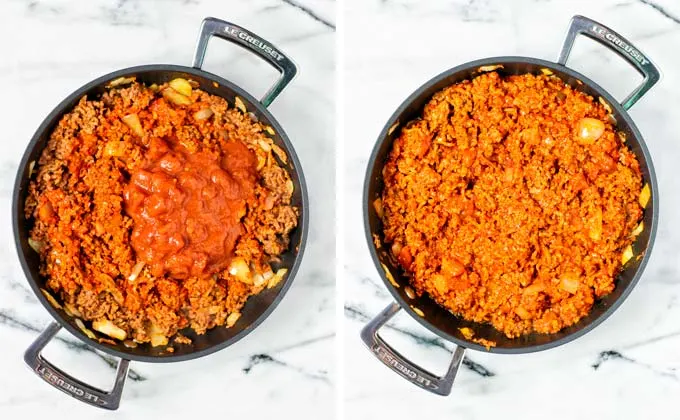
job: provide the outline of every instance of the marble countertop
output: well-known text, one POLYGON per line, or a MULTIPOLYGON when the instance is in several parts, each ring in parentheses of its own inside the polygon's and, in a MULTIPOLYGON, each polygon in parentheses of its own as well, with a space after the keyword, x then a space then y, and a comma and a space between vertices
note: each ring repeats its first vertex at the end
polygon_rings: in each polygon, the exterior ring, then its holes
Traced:
MULTIPOLYGON (((141 64, 166 63, 190 65, 201 19, 210 16, 226 19, 249 29, 275 44, 296 61, 300 69, 298 76, 270 108, 295 145, 307 178, 312 222, 304 260, 291 289, 273 314, 246 338, 224 350, 198 360, 169 364, 133 363, 116 419, 187 417, 194 418, 218 413, 231 417, 272 418, 287 414, 306 419, 332 417, 334 402, 335 295, 334 258, 334 158, 335 2, 331 0, 165 0, 161 1, 123 0, 98 1, 44 0, 9 0, 0 2, 0 56, 0 75, 6 100, 0 101, 5 149, 0 158, 0 212, 5 223, 0 226, 0 392, 0 418, 109 419, 112 413, 87 406, 49 387, 23 364, 22 353, 52 319, 30 290, 17 260, 11 229, 10 201, 16 169, 25 147, 41 121, 63 98, 90 80, 114 70, 141 64)), ((204 68, 237 83, 258 97, 276 78, 275 70, 243 50, 219 40, 210 43, 204 68)), ((94 352, 64 331, 46 348, 46 356, 64 370, 107 390, 114 379, 114 358, 94 352)))
MULTIPOLYGON (((505 0, 367 0, 345 2, 345 119, 343 183, 345 200, 338 211, 346 225, 342 259, 345 272, 340 275, 345 285, 345 417, 357 420, 379 418, 401 419, 426 418, 485 419, 493 418, 552 419, 594 418, 601 419, 640 419, 653 415, 679 419, 680 358, 680 264, 676 254, 680 244, 680 195, 678 191, 677 163, 680 158, 680 119, 675 105, 680 95, 677 48, 680 43, 680 3, 672 0, 609 0, 605 1, 505 0), (657 173, 661 200, 658 236, 645 274, 629 298, 608 320, 582 338, 552 350, 525 355, 497 355, 469 350, 450 397, 433 396, 411 385, 385 367, 367 351, 358 337, 361 327, 392 301, 370 258, 363 231, 361 192, 368 156, 383 125, 402 101, 420 85, 448 68, 479 58, 506 55, 524 55, 556 61, 571 15, 585 15, 612 27, 652 58, 664 74, 664 78, 629 111, 649 146, 657 173)), ((579 38, 568 64, 593 79, 621 99, 641 81, 636 72, 611 52, 589 40, 579 38)), ((442 374, 450 359, 452 344, 439 339, 402 312, 383 333, 396 348, 435 373, 442 374)))

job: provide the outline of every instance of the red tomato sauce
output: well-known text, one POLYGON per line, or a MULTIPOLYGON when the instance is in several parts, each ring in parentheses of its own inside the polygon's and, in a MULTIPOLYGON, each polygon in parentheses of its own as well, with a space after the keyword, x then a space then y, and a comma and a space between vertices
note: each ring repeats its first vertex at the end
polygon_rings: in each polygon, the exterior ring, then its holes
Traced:
POLYGON ((233 255, 236 243, 243 231, 241 220, 246 213, 246 202, 254 196, 254 189, 257 181, 256 156, 241 142, 226 143, 221 155, 205 151, 191 152, 180 144, 156 138, 152 140, 146 152, 145 161, 141 168, 133 173, 124 193, 126 213, 134 220, 131 243, 138 260, 146 263, 154 276, 168 275, 179 280, 194 276, 205 276, 226 268, 233 255))

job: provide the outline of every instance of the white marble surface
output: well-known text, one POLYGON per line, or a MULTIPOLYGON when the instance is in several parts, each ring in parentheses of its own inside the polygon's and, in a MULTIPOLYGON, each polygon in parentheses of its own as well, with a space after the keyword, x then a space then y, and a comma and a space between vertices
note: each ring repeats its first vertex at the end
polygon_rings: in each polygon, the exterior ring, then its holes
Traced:
MULTIPOLYGON (((293 415, 304 420, 333 417, 335 374, 333 365, 335 297, 333 221, 334 217, 334 74, 335 2, 331 0, 154 0, 71 1, 67 0, 3 0, 0 4, 0 75, 4 83, 4 101, 0 101, 3 147, 0 157, 0 212, 4 221, 0 226, 0 419, 37 418, 69 419, 138 418, 216 418, 217 414, 227 417, 262 419, 293 415), (269 40, 294 59, 300 68, 299 75, 270 108, 293 141, 306 174, 312 207, 310 236, 303 264, 287 296, 269 318, 246 338, 221 352, 193 361, 170 364, 132 363, 120 410, 114 414, 84 405, 51 388, 29 371, 21 359, 24 351, 51 319, 31 292, 17 261, 11 230, 10 200, 16 167, 25 147, 40 122, 65 96, 87 82, 110 71, 139 64, 166 63, 190 65, 200 22, 208 15, 236 22, 269 40)), ((276 77, 275 71, 241 49, 218 40, 211 42, 205 68, 237 83, 259 97, 276 77)), ((107 390, 114 375, 112 358, 95 353, 64 332, 46 349, 47 357, 69 372, 107 390)))
MULTIPOLYGON (((551 419, 603 419, 680 418, 680 264, 676 254, 680 244, 680 200, 677 171, 680 154, 680 120, 676 106, 680 93, 677 47, 680 43, 680 3, 674 0, 609 0, 605 1, 503 0, 347 0, 345 16, 346 87, 344 153, 344 201, 339 212, 345 223, 344 273, 340 275, 346 287, 345 364, 345 416, 354 420, 379 418, 402 419, 425 418, 484 419, 494 418, 551 419), (640 283, 616 313, 592 332, 569 344, 541 353, 503 356, 471 351, 449 397, 432 396, 408 383, 382 365, 363 346, 359 338, 360 328, 391 301, 370 258, 364 238, 361 208, 361 190, 368 157, 383 124, 404 99, 421 84, 442 71, 473 59, 503 55, 523 55, 556 60, 571 15, 583 14, 612 27, 649 55, 664 73, 664 79, 629 111, 644 135, 658 174, 661 202, 659 230, 651 259, 640 283)), ((587 75, 621 99, 638 81, 636 72, 622 63, 616 56, 589 40, 578 40, 569 64, 587 75)), ((452 345, 437 338, 403 313, 384 334, 407 355, 441 375, 447 365, 452 345)))

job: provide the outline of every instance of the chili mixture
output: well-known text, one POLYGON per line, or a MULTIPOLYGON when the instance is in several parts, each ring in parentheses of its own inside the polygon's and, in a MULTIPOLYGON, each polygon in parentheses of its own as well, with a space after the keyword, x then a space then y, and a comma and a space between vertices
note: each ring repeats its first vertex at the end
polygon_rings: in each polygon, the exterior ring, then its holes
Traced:
POLYGON ((643 186, 639 163, 625 143, 625 137, 614 130, 607 106, 567 85, 551 74, 502 76, 493 71, 446 88, 435 94, 425 107, 421 117, 408 123, 395 141, 383 171, 384 191, 375 204, 383 220, 385 241, 418 295, 427 294, 449 311, 468 320, 490 324, 510 338, 534 332, 555 333, 586 316, 597 299, 613 291, 618 272, 633 255, 631 244, 643 228, 641 219, 650 194, 648 185, 643 186))
POLYGON ((26 202, 26 218, 33 222, 29 243, 41 256, 40 272, 46 280, 45 294, 51 302, 77 318, 76 322, 91 339, 97 337, 82 321, 91 321, 91 328, 103 334, 98 340, 115 343, 109 336, 132 346, 148 342, 155 346, 166 346, 172 336, 175 343, 189 343, 190 339, 177 332, 188 326, 199 334, 219 325, 234 326, 248 297, 275 285, 286 275, 286 268, 274 269, 280 265, 279 256, 289 248, 289 235, 298 223, 298 209, 291 205, 293 182, 281 163, 287 163, 287 154, 272 141, 273 129, 256 121, 238 97, 234 108, 223 99, 200 90, 194 82, 178 78, 166 84, 146 86, 128 78, 111 82, 112 88, 96 99, 82 98, 72 111, 65 115, 56 126, 37 164, 31 167, 33 177, 26 202))

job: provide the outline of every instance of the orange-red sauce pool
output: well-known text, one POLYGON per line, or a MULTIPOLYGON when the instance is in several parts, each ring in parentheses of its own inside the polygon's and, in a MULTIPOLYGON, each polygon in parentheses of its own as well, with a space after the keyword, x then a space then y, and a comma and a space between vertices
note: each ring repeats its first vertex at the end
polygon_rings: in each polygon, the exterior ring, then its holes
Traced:
POLYGON ((135 222, 131 237, 131 243, 139 261, 146 262, 154 276, 169 275, 174 278, 185 279, 191 276, 202 276, 224 269, 231 259, 236 242, 243 231, 241 220, 246 212, 246 201, 252 197, 257 180, 256 157, 242 142, 226 143, 222 156, 206 151, 191 151, 181 145, 159 139, 153 139, 148 149, 143 168, 133 173, 124 195, 126 212, 135 222))

